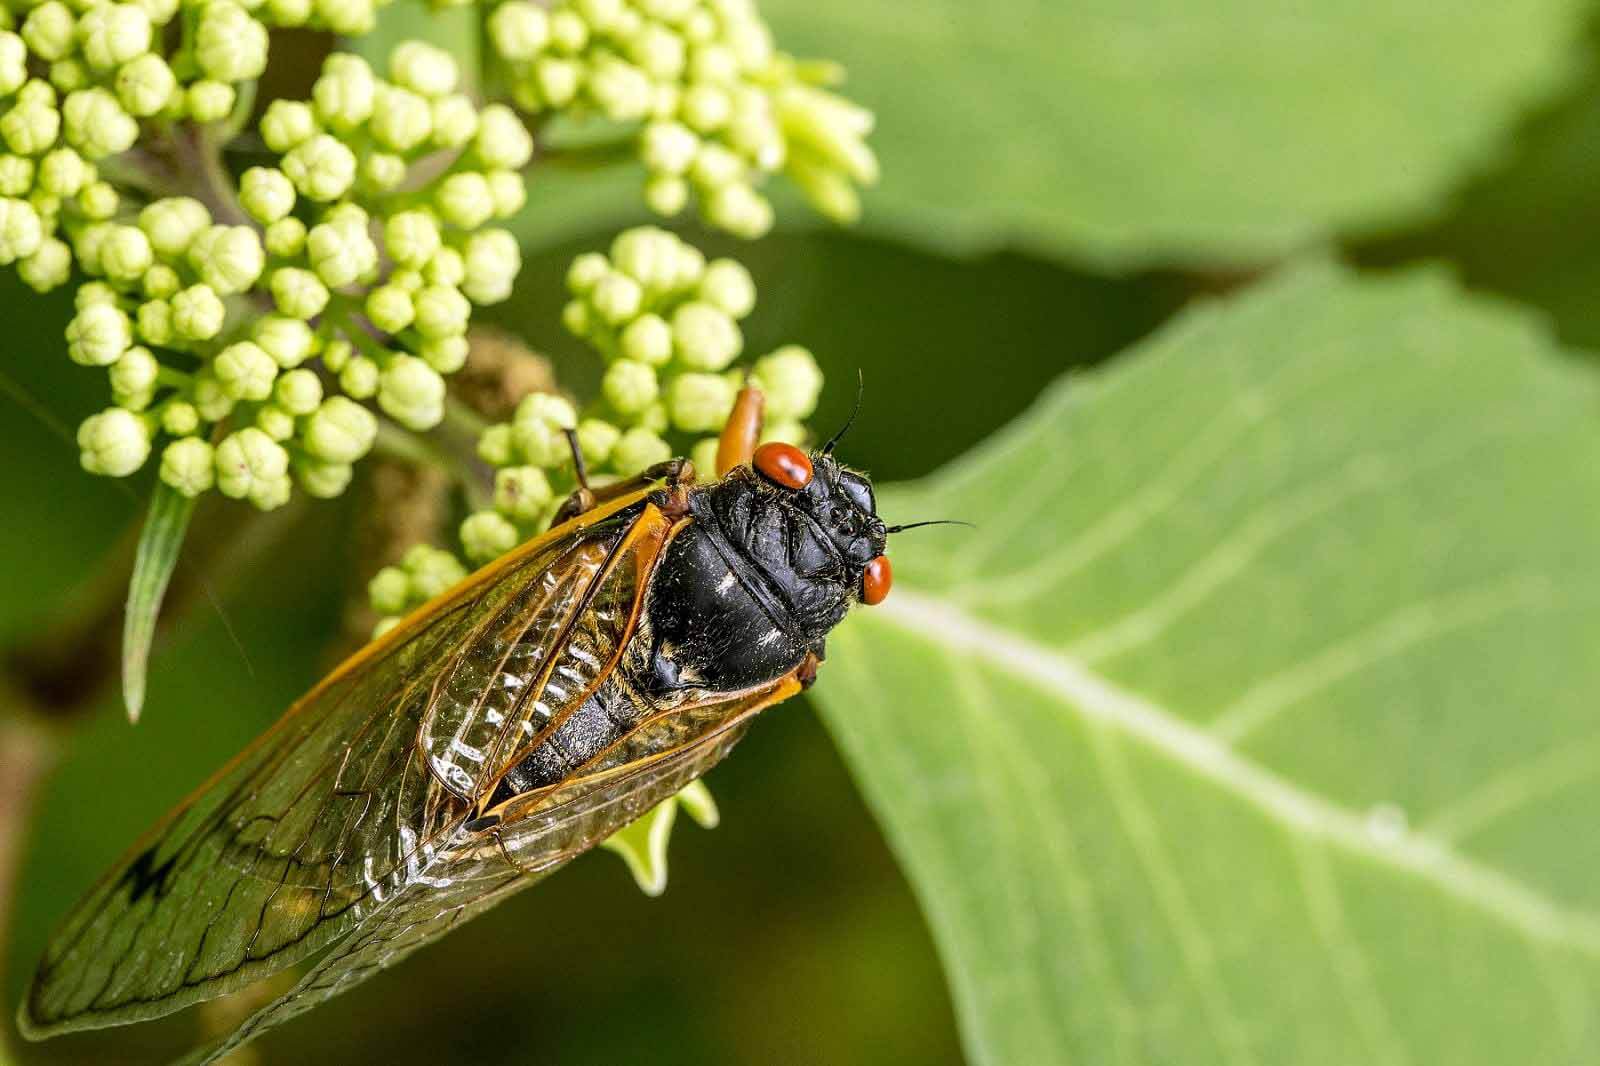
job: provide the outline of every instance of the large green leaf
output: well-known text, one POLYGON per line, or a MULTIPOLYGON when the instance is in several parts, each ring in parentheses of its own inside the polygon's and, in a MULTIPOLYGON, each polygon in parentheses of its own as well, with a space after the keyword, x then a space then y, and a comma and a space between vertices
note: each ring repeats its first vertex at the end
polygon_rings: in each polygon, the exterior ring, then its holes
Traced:
POLYGON ((1571 1063, 1600 1061, 1600 722, 1600 408, 1591 375, 1519 312, 1468 298, 1433 272, 1367 280, 1321 265, 1188 315, 1105 370, 1054 387, 1011 429, 930 481, 882 494, 889 519, 970 518, 978 530, 925 529, 893 539, 897 587, 883 606, 859 611, 834 639, 815 694, 923 902, 946 962, 973 1063, 1571 1063))
POLYGON ((1440 195, 1490 158, 1515 117, 1563 83, 1577 66, 1575 39, 1591 5, 1582 0, 1440 3, 1435 0, 1345 0, 1292 4, 1271 0, 1221 0, 1188 4, 1157 0, 993 0, 926 0, 914 5, 837 0, 763 0, 785 49, 843 59, 853 76, 848 90, 877 111, 885 180, 865 218, 945 248, 1009 241, 1114 263, 1248 261, 1273 256, 1334 231, 1361 231, 1435 211, 1440 195))

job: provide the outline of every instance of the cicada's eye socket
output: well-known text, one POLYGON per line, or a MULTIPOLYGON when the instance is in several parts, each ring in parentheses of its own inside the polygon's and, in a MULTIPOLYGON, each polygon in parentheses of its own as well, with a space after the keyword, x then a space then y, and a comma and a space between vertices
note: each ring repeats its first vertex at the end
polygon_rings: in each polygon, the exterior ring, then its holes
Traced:
POLYGON ((892 581, 892 568, 888 556, 880 555, 871 560, 864 569, 862 580, 861 601, 867 605, 875 605, 882 602, 890 592, 892 581))
POLYGON ((752 461, 754 468, 768 480, 780 486, 793 490, 802 490, 812 481, 814 471, 810 458, 799 447, 783 442, 770 442, 757 448, 752 461))

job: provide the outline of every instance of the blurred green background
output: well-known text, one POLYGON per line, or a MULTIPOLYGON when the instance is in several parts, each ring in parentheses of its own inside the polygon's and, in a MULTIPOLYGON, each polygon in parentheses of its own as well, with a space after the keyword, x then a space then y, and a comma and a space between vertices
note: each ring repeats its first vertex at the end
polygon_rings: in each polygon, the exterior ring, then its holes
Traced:
MULTIPOLYGON (((680 820, 665 897, 643 898, 613 855, 595 854, 257 1046, 261 1061, 530 1064, 959 1062, 961 1045, 934 947, 911 893, 812 708, 802 698, 769 714, 709 781, 724 823, 709 833, 680 820)), ((1063 371, 1096 364, 1147 333, 1196 295, 1234 286, 1256 271, 1233 254, 1162 271, 1100 265, 1100 256, 1054 255, 1023 228, 938 251, 892 227, 852 234, 793 229, 737 251, 755 275, 762 299, 746 330, 753 352, 794 340, 812 347, 833 383, 816 423, 829 428, 848 411, 857 369, 866 378, 866 409, 841 453, 885 481, 927 474, 1006 423, 1063 371)), ((327 668, 347 596, 355 494, 305 509, 281 543, 192 610, 156 648, 144 721, 131 731, 111 696, 70 731, 33 821, 12 925, 6 1003, 14 1004, 53 924, 138 832, 273 719, 327 668)), ((1499 149, 1405 220, 1372 222, 1344 241, 1305 240, 1372 267, 1435 258, 1454 263, 1469 285, 1543 309, 1568 343, 1600 344, 1600 76, 1592 39, 1571 77, 1512 121, 1499 149)), ((0 424, 0 642, 16 647, 41 628, 139 517, 145 483, 124 487, 84 476, 60 430, 102 404, 103 377, 69 364, 61 340, 69 298, 38 298, 5 273, 0 288, 9 353, 5 371, 43 411, 6 399, 0 424)), ((575 251, 604 246, 630 207, 538 216, 528 233, 560 233, 561 243, 532 248, 514 299, 491 316, 553 358, 564 382, 581 389, 599 368, 558 329, 562 271, 575 251)), ((191 1045, 203 1020, 192 1013, 149 1026, 16 1047, 19 1063, 158 1061, 191 1045)), ((882 70, 871 81, 878 93, 917 94, 925 69, 895 87, 882 70)), ((1015 165, 1050 172, 1048 143, 1015 165)), ((734 246, 693 228, 685 233, 712 253, 734 246)), ((897 101, 866 96, 890 120, 897 101)))

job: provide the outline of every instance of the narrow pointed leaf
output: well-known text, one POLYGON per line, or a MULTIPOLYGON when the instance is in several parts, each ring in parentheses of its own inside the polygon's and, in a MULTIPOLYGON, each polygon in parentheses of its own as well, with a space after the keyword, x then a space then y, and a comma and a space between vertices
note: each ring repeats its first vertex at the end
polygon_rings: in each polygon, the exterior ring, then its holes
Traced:
POLYGON ((881 494, 889 521, 951 516, 977 521, 979 530, 922 530, 892 539, 897 586, 884 605, 858 611, 835 637, 815 696, 920 896, 945 960, 972 1063, 1484 1064, 1600 1062, 1600 716, 1600 406, 1593 377, 1526 314, 1470 297, 1433 272, 1366 280, 1323 265, 1193 312, 1102 371, 1052 388, 1018 424, 936 478, 881 494))
POLYGON ((195 502, 163 483, 158 481, 153 492, 149 510, 137 547, 124 618, 122 678, 125 709, 131 722, 138 722, 145 696, 147 666, 161 605, 180 552, 195 502))

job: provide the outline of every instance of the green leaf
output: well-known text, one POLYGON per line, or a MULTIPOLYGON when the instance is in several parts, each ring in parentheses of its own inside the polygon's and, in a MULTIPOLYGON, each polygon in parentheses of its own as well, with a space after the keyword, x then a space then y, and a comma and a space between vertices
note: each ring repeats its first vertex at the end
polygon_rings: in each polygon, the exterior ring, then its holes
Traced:
POLYGON ((1007 431, 929 481, 883 492, 880 509, 891 522, 951 516, 976 521, 978 530, 924 529, 892 539, 898 584, 884 605, 857 611, 833 638, 815 696, 919 894, 944 957, 972 1063, 1568 1063, 1600 1061, 1600 845, 1592 826, 1600 797, 1600 655, 1600 406, 1592 377, 1523 313, 1469 298, 1434 272, 1367 280, 1321 265, 1189 314, 1104 370, 1057 385, 1007 431))
POLYGON ((122 676, 124 703, 130 721, 137 724, 145 697, 148 660, 162 601, 177 561, 195 501, 179 493, 163 482, 157 482, 152 495, 149 511, 137 545, 124 619, 122 676))
POLYGON ((1492 159, 1516 117, 1563 85, 1578 67, 1575 45, 1592 6, 1580 0, 1447 4, 1426 0, 1370 0, 1286 5, 1274 0, 1224 0, 1200 5, 1134 0, 1111 4, 1078 0, 926 0, 913 8, 848 0, 763 0, 785 50, 842 60, 852 75, 847 91, 877 112, 884 185, 868 202, 866 221, 941 247, 961 250, 1007 242, 1107 263, 1259 262, 1335 232, 1365 231, 1432 213, 1441 194, 1492 159))

